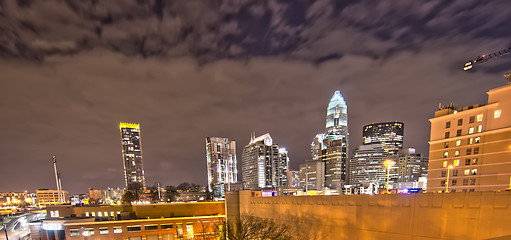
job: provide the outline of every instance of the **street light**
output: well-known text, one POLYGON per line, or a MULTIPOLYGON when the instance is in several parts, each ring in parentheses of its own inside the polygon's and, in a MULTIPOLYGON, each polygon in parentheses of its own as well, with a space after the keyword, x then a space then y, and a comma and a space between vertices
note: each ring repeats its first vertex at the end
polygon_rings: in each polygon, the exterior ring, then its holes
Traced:
POLYGON ((448 190, 449 180, 450 174, 450 170, 453 169, 453 165, 450 165, 446 168, 448 168, 447 174, 446 189, 446 193, 450 192, 448 190))
POLYGON ((386 193, 388 194, 390 193, 389 190, 389 181, 390 173, 390 169, 395 163, 394 161, 390 160, 386 160, 384 163, 385 167, 386 165, 387 173, 386 189, 386 193))

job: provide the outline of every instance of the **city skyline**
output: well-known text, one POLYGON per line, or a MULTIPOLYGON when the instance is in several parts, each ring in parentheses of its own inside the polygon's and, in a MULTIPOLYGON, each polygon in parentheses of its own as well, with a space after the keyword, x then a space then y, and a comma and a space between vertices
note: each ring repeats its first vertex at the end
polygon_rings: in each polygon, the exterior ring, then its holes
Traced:
POLYGON ((336 90, 341 90, 349 109, 350 153, 362 140, 361 127, 376 122, 400 121, 407 126, 405 147, 413 146, 421 153, 427 154, 430 129, 429 121, 440 103, 446 105, 453 102, 462 106, 486 103, 486 91, 505 84, 503 74, 510 69, 511 57, 506 56, 478 66, 469 72, 462 69, 465 62, 478 56, 510 47, 509 34, 506 27, 511 17, 503 9, 511 8, 511 3, 494 1, 412 2, 393 4, 385 0, 377 3, 324 1, 291 3, 266 1, 237 3, 222 1, 211 3, 170 2, 159 6, 152 2, 94 6, 85 2, 75 3, 54 1, 34 2, 2 1, 0 5, 0 71, 2 75, 0 94, 0 123, 3 135, 0 144, 3 178, 13 180, 0 182, 0 191, 34 191, 39 188, 56 188, 50 156, 57 156, 64 190, 74 193, 83 193, 90 188, 124 187, 118 126, 119 121, 139 122, 144 128, 144 167, 147 187, 155 184, 176 185, 184 181, 207 185, 204 137, 221 136, 245 145, 250 141, 250 133, 268 133, 289 151, 290 169, 296 170, 311 157, 310 146, 313 136, 324 130, 325 104, 336 90))

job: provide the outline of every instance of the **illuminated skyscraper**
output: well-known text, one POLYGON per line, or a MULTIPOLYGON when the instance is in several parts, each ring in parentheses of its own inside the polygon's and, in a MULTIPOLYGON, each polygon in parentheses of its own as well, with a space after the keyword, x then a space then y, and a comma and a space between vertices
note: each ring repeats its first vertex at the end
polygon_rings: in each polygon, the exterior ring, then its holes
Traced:
POLYGON ((125 173, 125 177, 126 189, 134 191, 146 188, 145 181, 142 159, 142 155, 140 133, 140 124, 124 123, 121 122, 119 126, 121 134, 122 140, 122 154, 125 173))
POLYGON ((286 172, 289 160, 287 152, 284 148, 279 148, 279 145, 274 143, 270 135, 267 133, 256 138, 252 138, 249 144, 244 147, 242 158, 242 179, 245 189, 256 190, 267 188, 272 188, 287 185, 287 179, 286 172))
POLYGON ((209 191, 213 193, 215 197, 221 197, 225 196, 225 191, 229 191, 230 183, 237 183, 237 172, 236 149, 236 143, 226 138, 216 137, 206 137, 206 152, 208 176, 208 185, 209 191))
POLYGON ((390 154, 397 154, 399 150, 403 148, 404 123, 395 121, 397 122, 391 122, 375 123, 363 126, 363 145, 376 144, 381 144, 384 150, 390 154))
POLYGON ((338 139, 338 137, 343 136, 348 137, 348 122, 347 105, 343 97, 339 91, 335 91, 335 92, 330 101, 327 109, 326 124, 326 138, 334 139, 338 139))

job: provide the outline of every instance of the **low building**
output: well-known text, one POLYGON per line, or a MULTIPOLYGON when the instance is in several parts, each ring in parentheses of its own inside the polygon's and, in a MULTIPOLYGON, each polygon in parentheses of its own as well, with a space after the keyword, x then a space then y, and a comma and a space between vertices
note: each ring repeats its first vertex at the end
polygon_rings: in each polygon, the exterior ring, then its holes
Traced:
POLYGON ((59 202, 59 191, 57 190, 42 189, 38 189, 36 192, 37 202, 38 205, 53 205, 57 204, 68 203, 69 201, 69 194, 68 192, 63 190, 60 194, 61 194, 63 201, 64 202, 59 202))
POLYGON ((201 202, 194 203, 148 204, 116 206, 111 205, 99 206, 81 206, 59 205, 49 206, 47 210, 49 218, 41 222, 39 228, 31 226, 32 231, 41 231, 40 235, 50 240, 57 239, 128 239, 133 240, 181 239, 211 239, 216 236, 219 227, 225 220, 225 202, 201 202))

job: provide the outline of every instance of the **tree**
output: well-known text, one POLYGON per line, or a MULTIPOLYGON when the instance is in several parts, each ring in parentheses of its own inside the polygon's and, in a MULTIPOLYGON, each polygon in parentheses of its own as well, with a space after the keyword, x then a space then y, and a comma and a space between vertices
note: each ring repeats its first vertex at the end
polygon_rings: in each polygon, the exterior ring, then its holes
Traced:
POLYGON ((153 186, 149 188, 149 197, 151 202, 158 202, 160 201, 159 196, 158 188, 157 186, 153 186))
POLYGON ((171 202, 175 202, 177 197, 179 196, 179 193, 177 187, 173 186, 166 186, 165 189, 166 191, 164 197, 165 195, 165 201, 171 202))
POLYGON ((122 197, 122 200, 121 200, 123 204, 131 205, 131 202, 138 200, 138 196, 137 196, 131 191, 125 191, 122 197))
POLYGON ((255 216, 249 215, 243 215, 242 217, 232 222, 224 222, 224 224, 219 226, 219 240, 250 240, 254 239, 261 240, 288 240, 292 239, 288 226, 283 224, 276 224, 273 220, 260 218, 255 216))

